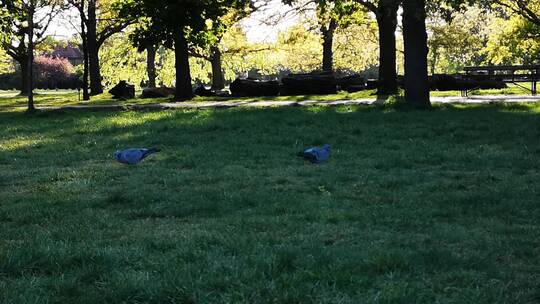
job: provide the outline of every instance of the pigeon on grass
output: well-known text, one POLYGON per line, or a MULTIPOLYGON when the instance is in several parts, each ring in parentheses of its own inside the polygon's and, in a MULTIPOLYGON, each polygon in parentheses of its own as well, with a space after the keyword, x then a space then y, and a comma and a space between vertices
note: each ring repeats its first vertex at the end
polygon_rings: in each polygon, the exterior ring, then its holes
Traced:
POLYGON ((320 163, 325 161, 328 160, 330 155, 331 149, 330 145, 326 144, 324 146, 320 147, 312 147, 307 149, 302 152, 299 153, 298 156, 310 161, 310 162, 315 163, 320 163))
POLYGON ((125 164, 131 165, 135 165, 139 163, 143 160, 150 155, 162 151, 158 148, 149 148, 151 149, 143 148, 129 148, 131 149, 119 150, 114 153, 115 159, 119 162, 125 164))

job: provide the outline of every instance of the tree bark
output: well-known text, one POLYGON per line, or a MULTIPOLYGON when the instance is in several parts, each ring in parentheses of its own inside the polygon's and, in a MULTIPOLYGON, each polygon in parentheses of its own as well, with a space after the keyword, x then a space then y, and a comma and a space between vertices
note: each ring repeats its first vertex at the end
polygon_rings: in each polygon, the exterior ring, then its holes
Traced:
POLYGON ((27 87, 28 93, 27 91, 28 101, 28 111, 30 112, 35 111, 34 101, 33 96, 33 88, 34 84, 33 77, 33 62, 34 58, 33 54, 34 48, 34 41, 33 43, 34 35, 34 17, 35 5, 34 0, 30 0, 28 4, 28 15, 27 19, 28 25, 28 42, 27 65, 27 87))
POLYGON ((19 64, 21 71, 21 80, 20 95, 23 96, 27 96, 28 94, 28 59, 26 55, 20 59, 16 59, 19 64))
POLYGON ((191 99, 193 96, 193 92, 191 83, 191 79, 189 62, 188 47, 187 42, 184 36, 184 30, 180 29, 176 34, 175 45, 175 59, 176 81, 176 86, 175 101, 183 101, 191 99))
POLYGON ((428 69, 427 62, 428 50, 427 41, 425 0, 403 0, 403 29, 405 57, 405 99, 408 104, 416 108, 426 109, 431 107, 429 92, 428 69))
POLYGON ((333 71, 333 43, 334 33, 337 26, 336 22, 333 18, 328 26, 329 27, 322 30, 323 36, 323 56, 322 71, 333 71))
POLYGON ((430 67, 430 71, 432 75, 435 74, 438 61, 438 52, 437 48, 432 48, 432 57, 429 63, 430 67))
MULTIPOLYGON (((85 19, 83 18, 83 14, 81 14, 81 37, 82 41, 83 61, 83 78, 82 85, 83 97, 83 101, 89 101, 90 97, 88 85, 89 75, 89 56, 88 52, 86 28, 85 23, 85 19)), ((84 0, 81 1, 81 5, 84 9, 84 0)))
POLYGON ((155 88, 156 86, 156 67, 155 63, 156 57, 156 49, 154 45, 148 45, 147 48, 147 67, 148 83, 148 87, 151 88, 155 88))
POLYGON ((212 46, 210 49, 211 53, 211 57, 212 77, 212 83, 211 90, 222 90, 225 86, 224 82, 224 78, 222 66, 221 50, 216 46, 212 46))
POLYGON ((396 65, 396 39, 395 34, 397 26, 397 18, 398 4, 394 0, 385 1, 381 0, 377 9, 377 19, 379 34, 379 71, 378 94, 387 95, 396 94, 398 91, 396 65))
POLYGON ((101 75, 99 59, 99 50, 100 46, 97 40, 97 28, 96 5, 96 0, 89 0, 88 5, 88 10, 86 22, 87 30, 87 44, 89 60, 90 85, 91 95, 97 95, 103 93, 103 89, 101 81, 101 75))

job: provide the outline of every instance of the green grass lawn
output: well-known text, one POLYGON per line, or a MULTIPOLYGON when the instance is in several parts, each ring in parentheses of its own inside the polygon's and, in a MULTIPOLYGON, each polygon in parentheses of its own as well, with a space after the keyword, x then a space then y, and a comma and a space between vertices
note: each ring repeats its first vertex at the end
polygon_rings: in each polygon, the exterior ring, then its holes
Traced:
MULTIPOLYGON (((37 106, 62 106, 85 105, 113 105, 148 104, 170 102, 170 98, 139 99, 139 98, 122 101, 112 99, 111 95, 107 93, 92 97, 90 101, 86 102, 80 101, 79 92, 66 90, 54 91, 36 90, 35 102, 37 106)), ((337 100, 368 99, 373 99, 377 98, 375 89, 353 93, 349 93, 342 91, 337 94, 325 95, 311 95, 289 96, 265 97, 248 97, 244 98, 232 97, 225 98, 221 97, 196 97, 191 101, 195 102, 216 101, 226 102, 241 101, 249 102, 264 101, 295 101, 316 100, 320 101, 337 100)), ((27 100, 25 96, 19 96, 17 91, 0 91, 0 107, 22 107, 26 106, 27 100)), ((470 95, 528 95, 530 92, 514 85, 510 84, 508 88, 499 90, 477 90, 470 92, 470 95)), ((432 97, 453 97, 462 95, 460 91, 448 91, 444 92, 434 91, 430 93, 432 97)), ((138 97, 141 92, 137 92, 138 97)))
MULTIPOLYGON (((171 98, 159 98, 143 99, 139 98, 127 100, 114 100, 110 94, 106 93, 92 97, 90 101, 85 102, 79 101, 79 97, 77 91, 65 91, 61 92, 53 91, 37 91, 35 98, 35 102, 37 106, 62 106, 85 105, 113 105, 118 104, 122 105, 139 104, 148 104, 170 102, 171 98)), ((376 98, 376 94, 375 90, 368 90, 355 93, 339 92, 338 94, 324 95, 277 96, 273 97, 195 97, 191 102, 203 102, 212 101, 229 102, 243 101, 247 102, 268 101, 280 101, 329 100, 348 100, 353 99, 376 98)), ((0 107, 25 107, 28 99, 24 96, 19 96, 18 92, 14 91, 4 91, 0 93, 0 107)), ((139 96, 140 92, 135 95, 139 96)))
POLYGON ((540 105, 517 105, 479 106, 438 106, 428 112, 382 110, 372 107, 326 107, 145 112, 59 111, 26 114, 21 111, 0 112, 0 303, 476 303, 540 303, 540 105), (111 157, 116 148, 159 145, 164 150, 138 166, 119 165, 111 157), (294 155, 305 146, 330 143, 334 148, 330 162, 312 166, 294 155))

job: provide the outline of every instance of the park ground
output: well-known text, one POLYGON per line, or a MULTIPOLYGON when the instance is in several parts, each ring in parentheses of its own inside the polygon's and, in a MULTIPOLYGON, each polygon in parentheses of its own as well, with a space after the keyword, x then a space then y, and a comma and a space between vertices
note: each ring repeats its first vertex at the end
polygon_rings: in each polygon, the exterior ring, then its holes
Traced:
MULTIPOLYGON (((170 102, 170 98, 161 98, 118 100, 112 99, 111 95, 107 93, 92 97, 90 101, 81 101, 81 93, 74 90, 37 90, 35 98, 36 106, 41 107, 91 106, 106 106, 111 105, 115 106, 120 105, 124 106, 157 104, 170 102)), ((366 90, 354 93, 341 92, 331 95, 311 95, 289 96, 265 97, 229 97, 225 98, 221 97, 196 97, 190 102, 194 103, 217 102, 223 103, 248 102, 270 102, 291 101, 295 102, 310 101, 335 101, 358 100, 374 100, 381 97, 376 95, 376 90, 366 90)), ((479 90, 475 90, 469 93, 473 96, 530 96, 531 92, 524 87, 511 84, 507 88, 503 89, 479 90)), ((18 91, 0 91, 0 108, 17 107, 26 107, 26 96, 20 96, 18 91)), ((461 96, 461 91, 432 91, 431 96, 437 98, 449 97, 451 98, 461 96)), ((140 96, 140 90, 135 95, 140 96)))
POLYGON ((0 303, 476 303, 540 303, 540 288, 540 104, 463 105, 436 105, 432 111, 401 111, 371 106, 213 109, 153 111, 39 111, 30 115, 19 109, 0 109, 0 303), (137 166, 123 166, 112 159, 112 153, 118 148, 159 145, 163 151, 137 166), (295 157, 303 147, 330 143, 334 149, 329 162, 315 166, 295 157))

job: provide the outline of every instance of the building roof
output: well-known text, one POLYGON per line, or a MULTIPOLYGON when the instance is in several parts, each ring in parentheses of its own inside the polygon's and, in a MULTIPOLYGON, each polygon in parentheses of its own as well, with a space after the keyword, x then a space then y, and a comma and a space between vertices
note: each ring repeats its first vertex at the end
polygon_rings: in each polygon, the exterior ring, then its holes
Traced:
POLYGON ((76 47, 69 45, 66 47, 57 47, 50 55, 53 57, 57 57, 69 59, 73 60, 74 59, 82 59, 83 57, 82 51, 77 47, 76 47))

